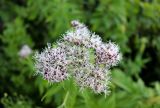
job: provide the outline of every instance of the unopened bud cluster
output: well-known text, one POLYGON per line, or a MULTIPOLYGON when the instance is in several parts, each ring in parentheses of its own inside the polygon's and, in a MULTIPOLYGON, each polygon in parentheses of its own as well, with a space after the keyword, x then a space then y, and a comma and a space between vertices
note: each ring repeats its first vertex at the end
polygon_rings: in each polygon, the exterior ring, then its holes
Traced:
POLYGON ((119 52, 119 48, 116 44, 111 42, 105 43, 103 43, 101 38, 97 35, 96 34, 89 31, 87 27, 83 24, 77 21, 72 21, 71 23, 73 27, 73 29, 65 33, 60 41, 57 42, 56 47, 53 47, 49 44, 47 48, 46 48, 40 53, 36 53, 34 57, 36 62, 35 65, 37 72, 37 73, 41 74, 44 78, 50 82, 60 82, 64 80, 69 79, 71 76, 75 81, 75 82, 81 89, 88 88, 92 89, 95 93, 105 93, 105 94, 109 93, 109 88, 108 84, 110 83, 110 75, 109 71, 108 71, 111 66, 116 66, 119 62, 121 59, 121 53, 119 52))

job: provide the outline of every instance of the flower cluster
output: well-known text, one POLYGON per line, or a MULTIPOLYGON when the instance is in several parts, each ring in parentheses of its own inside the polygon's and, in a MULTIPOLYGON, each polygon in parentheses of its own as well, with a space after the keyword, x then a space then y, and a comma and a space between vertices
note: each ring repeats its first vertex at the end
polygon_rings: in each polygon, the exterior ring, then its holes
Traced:
POLYGON ((64 80, 70 75, 67 72, 66 64, 67 66, 66 56, 64 50, 60 48, 51 48, 51 47, 50 43, 46 49, 44 49, 44 51, 40 54, 36 53, 35 56, 36 62, 36 66, 35 64, 38 73, 41 73, 45 79, 51 82, 59 82, 64 80))
POLYGON ((23 58, 25 58, 31 54, 32 53, 32 49, 27 45, 23 45, 19 52, 18 53, 19 56, 23 58))
POLYGON ((94 33, 90 32, 88 28, 83 24, 77 21, 72 21, 71 23, 73 27, 73 29, 65 33, 60 41, 58 41, 56 47, 53 47, 50 45, 40 53, 36 53, 34 57, 36 62, 35 65, 37 72, 37 73, 41 74, 44 78, 50 82, 60 82, 64 80, 69 79, 69 77, 74 77, 72 78, 76 81, 75 82, 81 89, 88 88, 92 89, 95 93, 105 93, 105 94, 109 93, 109 88, 108 84, 110 83, 110 72, 108 71, 111 66, 115 66, 118 64, 122 57, 121 58, 121 53, 119 52, 119 48, 116 44, 111 42, 105 43, 103 43, 101 38, 97 35, 94 33))

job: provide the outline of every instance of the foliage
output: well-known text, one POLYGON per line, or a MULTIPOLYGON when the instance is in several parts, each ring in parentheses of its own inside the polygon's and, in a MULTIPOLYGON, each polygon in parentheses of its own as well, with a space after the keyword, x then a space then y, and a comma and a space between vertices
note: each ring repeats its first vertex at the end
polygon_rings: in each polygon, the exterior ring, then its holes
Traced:
POLYGON ((0 107, 13 108, 37 108, 59 107, 72 108, 160 108, 160 57, 159 58, 160 52, 160 0, 80 0, 36 0, 0 0, 0 80, 0 107), (81 92, 79 91, 72 81, 63 82, 60 84, 53 84, 51 85, 40 77, 34 76, 35 71, 34 68, 34 62, 31 55, 25 58, 20 58, 18 54, 21 47, 26 44, 31 47, 34 51, 43 49, 47 42, 54 42, 61 37, 61 34, 65 32, 70 26, 70 21, 74 19, 78 19, 88 25, 91 30, 94 31, 102 37, 104 41, 111 40, 119 44, 122 52, 123 52, 123 59, 121 65, 112 71, 112 76, 111 93, 109 96, 97 95, 88 90, 81 92))

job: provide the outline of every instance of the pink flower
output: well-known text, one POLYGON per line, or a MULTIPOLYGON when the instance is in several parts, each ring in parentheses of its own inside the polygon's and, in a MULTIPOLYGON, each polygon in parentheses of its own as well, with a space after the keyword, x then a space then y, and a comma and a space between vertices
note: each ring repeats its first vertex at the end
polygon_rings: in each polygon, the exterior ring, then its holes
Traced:
POLYGON ((23 45, 19 52, 18 53, 19 56, 23 58, 25 58, 31 54, 32 52, 31 48, 27 45, 23 45))
POLYGON ((40 53, 36 53, 34 57, 36 62, 35 65, 37 72, 37 73, 41 74, 44 78, 50 82, 60 82, 65 80, 69 78, 69 77, 73 77, 73 78, 78 86, 83 90, 84 88, 88 88, 92 89, 95 93, 103 93, 107 94, 111 91, 109 91, 110 76, 109 71, 108 71, 111 66, 115 66, 118 64, 122 57, 121 58, 121 53, 119 52, 119 48, 116 44, 111 42, 105 43, 102 42, 102 40, 99 35, 97 35, 94 33, 90 32, 88 28, 83 24, 77 21, 72 21, 71 23, 73 27, 73 29, 66 32, 61 40, 57 42, 56 48, 52 48, 50 44, 48 47, 40 53))

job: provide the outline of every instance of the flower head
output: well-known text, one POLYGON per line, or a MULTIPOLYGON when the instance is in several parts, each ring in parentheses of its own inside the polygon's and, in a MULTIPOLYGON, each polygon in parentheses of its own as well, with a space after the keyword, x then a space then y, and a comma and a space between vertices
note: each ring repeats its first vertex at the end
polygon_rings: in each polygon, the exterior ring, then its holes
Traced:
POLYGON ((23 45, 19 52, 18 53, 19 56, 23 58, 25 58, 31 54, 32 52, 31 48, 27 45, 23 45))
POLYGON ((97 60, 98 64, 107 64, 105 65, 109 67, 112 66, 116 66, 118 64, 122 57, 121 58, 121 53, 119 53, 119 49, 118 45, 115 44, 111 42, 110 42, 106 44, 103 44, 97 48, 96 49, 97 60))
POLYGON ((48 47, 44 49, 45 50, 41 53, 40 54, 36 53, 34 57, 35 57, 36 61, 35 65, 36 67, 37 73, 40 73, 44 78, 45 79, 51 82, 59 82, 64 80, 67 79, 68 75, 67 70, 67 65, 66 56, 64 50, 61 48, 51 48, 51 47, 49 44, 48 47))
POLYGON ((88 88, 92 89, 95 93, 105 93, 105 94, 109 93, 110 73, 109 75, 110 72, 108 71, 111 66, 116 66, 119 62, 121 59, 121 53, 119 52, 119 48, 116 44, 111 42, 105 43, 103 43, 101 37, 98 35, 89 31, 89 29, 83 24, 78 21, 75 20, 71 22, 73 29, 66 32, 61 40, 57 42, 56 48, 52 48, 50 44, 48 47, 44 49, 41 53, 36 53, 34 57, 36 62, 35 65, 37 72, 37 73, 41 74, 44 78, 50 82, 60 82, 69 78, 70 77, 74 77, 72 78, 76 81, 75 82, 81 89, 88 88))

